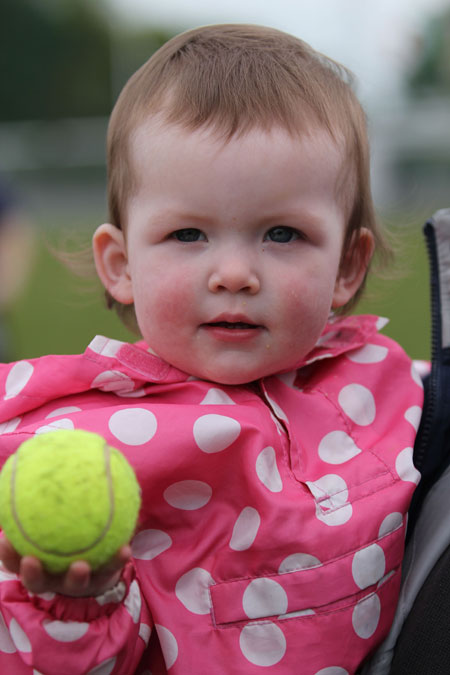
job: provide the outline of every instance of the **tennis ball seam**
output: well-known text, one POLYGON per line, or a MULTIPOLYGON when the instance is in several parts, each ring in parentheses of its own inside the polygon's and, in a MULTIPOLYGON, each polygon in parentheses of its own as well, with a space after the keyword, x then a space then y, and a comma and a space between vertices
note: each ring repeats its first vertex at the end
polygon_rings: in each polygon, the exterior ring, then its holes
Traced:
POLYGON ((16 505, 16 499, 15 480, 20 454, 20 449, 14 454, 10 480, 11 500, 11 512, 15 523, 24 539, 39 551, 45 554, 51 554, 62 558, 67 557, 72 557, 89 551, 96 546, 100 544, 107 534, 110 529, 115 513, 115 504, 113 482, 111 467, 111 447, 105 442, 103 446, 103 454, 109 501, 109 512, 107 520, 103 529, 94 541, 83 547, 69 552, 64 552, 51 548, 46 548, 33 539, 26 531, 23 526, 18 513, 16 505))

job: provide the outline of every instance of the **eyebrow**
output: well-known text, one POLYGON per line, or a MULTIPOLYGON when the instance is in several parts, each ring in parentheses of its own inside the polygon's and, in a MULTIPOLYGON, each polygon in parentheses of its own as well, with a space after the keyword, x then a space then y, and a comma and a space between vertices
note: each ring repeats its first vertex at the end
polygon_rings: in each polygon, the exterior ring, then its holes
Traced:
POLYGON ((172 220, 183 220, 200 224, 204 224, 211 223, 211 217, 197 213, 189 211, 185 211, 181 209, 168 209, 158 213, 155 218, 156 223, 162 221, 166 222, 172 220))

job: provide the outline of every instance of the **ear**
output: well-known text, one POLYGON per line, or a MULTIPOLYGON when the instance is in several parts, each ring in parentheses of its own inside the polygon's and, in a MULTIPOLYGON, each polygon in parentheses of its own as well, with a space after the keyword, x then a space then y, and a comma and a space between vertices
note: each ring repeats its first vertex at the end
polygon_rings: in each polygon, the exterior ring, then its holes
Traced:
POLYGON ((122 304, 133 304, 133 293, 131 279, 128 267, 128 261, 126 243, 123 231, 111 224, 107 223, 99 226, 94 234, 92 243, 95 263, 98 275, 105 288, 116 301, 122 304))
POLYGON ((339 275, 336 281, 332 303, 332 308, 341 307, 348 303, 358 290, 364 280, 374 249, 374 240, 372 232, 366 228, 362 228, 353 234, 348 251, 344 252, 340 268, 339 275))

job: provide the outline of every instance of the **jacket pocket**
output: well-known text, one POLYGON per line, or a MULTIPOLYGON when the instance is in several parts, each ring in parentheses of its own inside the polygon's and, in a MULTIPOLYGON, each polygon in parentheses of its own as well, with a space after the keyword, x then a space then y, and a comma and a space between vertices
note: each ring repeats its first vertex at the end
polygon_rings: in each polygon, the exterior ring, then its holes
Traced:
POLYGON ((235 579, 216 583, 210 587, 211 607, 213 622, 216 628, 225 628, 231 625, 252 620, 284 620, 300 616, 304 617, 340 611, 359 602, 372 593, 376 593, 380 587, 400 570, 404 544, 404 523, 398 529, 364 546, 336 559, 316 564, 312 562, 310 567, 298 569, 295 565, 295 556, 292 556, 293 566, 275 574, 235 579))

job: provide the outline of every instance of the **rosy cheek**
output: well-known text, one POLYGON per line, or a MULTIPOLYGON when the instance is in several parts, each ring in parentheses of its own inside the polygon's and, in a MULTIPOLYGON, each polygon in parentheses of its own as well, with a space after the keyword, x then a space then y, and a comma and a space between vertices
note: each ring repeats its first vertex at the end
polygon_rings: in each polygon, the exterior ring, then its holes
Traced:
POLYGON ((146 314, 151 316, 153 320, 162 324, 178 322, 180 318, 196 302, 193 296, 192 285, 193 281, 185 274, 174 272, 170 274, 161 274, 153 280, 151 291, 147 288, 142 289, 143 297, 148 299, 147 304, 144 299, 145 310, 146 314))
POLYGON ((316 280, 313 275, 304 275, 300 278, 295 274, 289 279, 284 278, 282 283, 279 287, 278 300, 278 309, 280 317, 287 329, 303 335, 307 332, 320 334, 328 315, 331 296, 328 288, 323 286, 322 280, 316 280))

